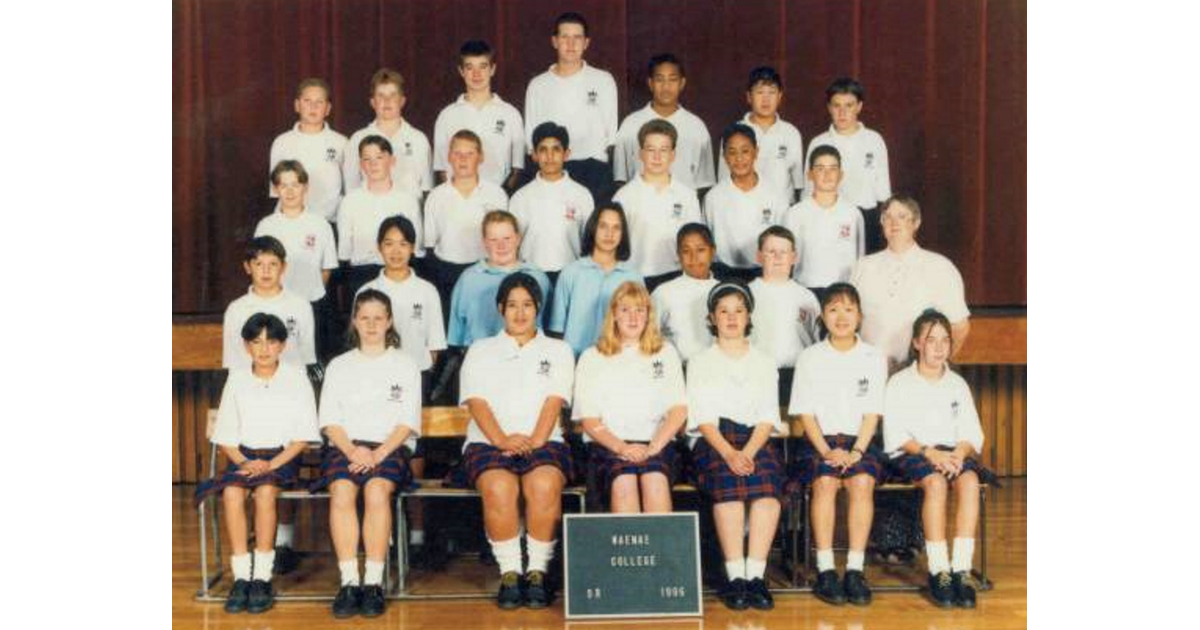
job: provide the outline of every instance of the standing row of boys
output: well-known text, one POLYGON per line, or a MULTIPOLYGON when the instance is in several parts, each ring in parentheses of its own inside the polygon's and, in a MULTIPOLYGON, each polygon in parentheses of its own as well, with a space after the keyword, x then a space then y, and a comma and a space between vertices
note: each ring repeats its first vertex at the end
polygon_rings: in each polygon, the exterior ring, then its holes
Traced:
POLYGON ((467 92, 438 116, 434 147, 399 115, 406 101, 399 73, 380 69, 371 82, 375 121, 346 140, 327 126, 329 92, 322 80, 302 81, 295 104, 300 122, 271 146, 271 183, 278 210, 261 221, 244 259, 252 288, 226 311, 224 364, 230 369, 214 438, 231 461, 229 472, 200 487, 199 496, 222 492, 233 549, 234 588, 225 609, 257 612, 271 608, 275 543, 290 543, 290 525, 275 526, 277 489, 295 484, 297 456, 308 442, 326 439, 318 488, 331 493, 331 532, 342 575, 334 616, 380 615, 392 496, 421 470, 421 405, 455 387, 472 418, 457 479, 483 495, 486 534, 501 570, 500 607, 547 606, 554 591, 546 581, 560 515, 559 495, 574 466, 557 421, 564 407, 580 422, 606 497, 614 511, 669 511, 676 469, 674 437, 686 427, 693 440, 697 485, 711 498, 728 577, 721 599, 732 609, 773 607, 763 575, 787 476, 812 485, 819 597, 832 603, 868 604, 872 596, 862 573, 875 484, 883 479, 888 458, 872 441, 884 413, 884 444, 901 473, 924 488, 931 599, 939 605, 975 605, 969 572, 973 551, 982 434, 968 387, 945 365, 968 331, 961 277, 948 260, 915 244, 921 209, 913 199, 891 195, 884 142, 857 120, 864 92, 855 80, 837 80, 826 93, 833 124, 802 156, 800 133, 778 116, 782 79, 770 67, 752 70, 746 96, 752 111, 721 134, 721 181, 714 186, 711 144, 704 123, 677 103, 686 82, 681 61, 663 54, 649 63, 651 103, 618 126, 615 81, 582 60, 589 41, 583 16, 564 13, 553 26, 557 63, 528 86, 525 117, 490 91, 493 53, 482 41, 463 44, 459 67, 467 92), (796 470, 786 471, 768 438, 782 428, 779 405, 802 418, 808 440, 796 470), (841 486, 849 495, 850 550, 843 579, 833 564, 834 497, 841 486), (944 536, 947 487, 960 493, 953 563, 944 536), (338 310, 349 314, 349 351, 320 368, 336 346, 338 310), (245 499, 254 488, 256 551, 248 553, 245 499), (527 149, 539 171, 510 197, 527 149), (323 383, 319 413, 300 366, 323 383), (523 567, 517 505, 523 495, 527 565, 523 567), (325 292, 335 273, 343 307, 325 292), (867 256, 881 228, 888 249, 867 256), (367 556, 363 573, 357 563, 360 536, 367 556), (626 183, 608 200, 612 176, 626 183), (361 523, 355 506, 360 489, 365 503, 361 523))

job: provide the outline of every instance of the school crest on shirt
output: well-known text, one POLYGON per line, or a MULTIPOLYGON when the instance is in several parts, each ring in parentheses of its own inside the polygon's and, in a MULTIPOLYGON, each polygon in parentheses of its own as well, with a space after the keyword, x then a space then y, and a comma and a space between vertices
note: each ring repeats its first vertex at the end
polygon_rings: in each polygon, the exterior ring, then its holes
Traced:
POLYGON ((502 135, 505 131, 506 123, 503 119, 496 119, 494 126, 494 133, 498 135, 502 135))
POLYGON ((285 325, 288 331, 289 337, 293 337, 298 334, 297 331, 297 322, 295 316, 288 316, 285 321, 285 325))
POLYGON ((678 220, 682 218, 683 207, 681 202, 675 202, 672 207, 672 218, 678 220))
POLYGON ((851 235, 851 224, 842 224, 839 229, 839 239, 849 239, 851 235))
POLYGON ((304 243, 304 248, 310 250, 315 249, 316 243, 316 235, 310 234, 305 236, 304 243))
POLYGON ((325 160, 329 162, 337 161, 337 148, 330 147, 325 149, 325 160))
POLYGON ((411 320, 419 321, 423 319, 423 304, 413 304, 411 314, 411 320))
POLYGON ((551 364, 549 360, 541 360, 538 369, 537 374, 540 376, 548 376, 550 372, 551 364))
POLYGON ((598 95, 597 91, 593 90, 589 90, 587 94, 587 104, 590 106, 596 106, 598 102, 598 95))
POLYGON ((869 390, 869 379, 865 378, 858 379, 857 388, 857 397, 863 397, 867 395, 869 390))
POLYGON ((960 402, 956 400, 951 402, 950 409, 952 419, 953 418, 958 418, 960 410, 960 402))
POLYGON ((801 308, 798 312, 798 318, 797 320, 799 324, 803 325, 807 324, 809 317, 808 312, 801 308))
POLYGON ((763 208, 762 211, 761 221, 762 225, 770 225, 772 222, 772 213, 770 208, 763 208))
POLYGON ((572 205, 567 205, 565 211, 564 216, 567 220, 574 221, 576 218, 577 212, 576 208, 572 205))
POLYGON ((788 158, 788 147, 785 145, 779 145, 777 149, 777 159, 782 160, 788 158))
POLYGON ((873 168, 875 159, 875 156, 873 152, 866 152, 864 162, 864 167, 868 169, 873 168))
POLYGON ((412 145, 410 141, 405 141, 404 146, 404 154, 407 156, 413 156, 413 150, 412 145))
POLYGON ((390 387, 388 400, 392 402, 399 402, 402 400, 403 392, 403 387, 398 384, 392 384, 390 387))
POLYGON ((655 360, 652 364, 652 379, 660 379, 664 378, 665 371, 663 361, 661 360, 655 360))

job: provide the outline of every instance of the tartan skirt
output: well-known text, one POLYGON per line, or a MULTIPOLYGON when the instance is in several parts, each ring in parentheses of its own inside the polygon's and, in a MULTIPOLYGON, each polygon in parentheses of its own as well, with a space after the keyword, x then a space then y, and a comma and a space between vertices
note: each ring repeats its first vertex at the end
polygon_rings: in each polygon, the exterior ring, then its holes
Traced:
MULTIPOLYGON (((776 446, 768 441, 756 454, 754 460, 755 470, 748 476, 740 476, 734 473, 719 453, 708 444, 707 440, 702 439, 697 441, 693 451, 693 463, 696 485, 713 502, 745 501, 768 497, 782 499, 784 495, 784 476, 776 446)), ((722 437, 735 448, 742 448, 751 437, 754 429, 721 417, 718 427, 722 437)))
MULTIPOLYGON (((936 472, 935 467, 921 454, 905 454, 891 460, 890 464, 897 477, 908 482, 917 483, 927 476, 936 472)), ((969 457, 964 460, 962 472, 974 471, 982 483, 999 486, 998 481, 994 473, 985 467, 975 457, 969 457)), ((936 449, 946 451, 952 451, 953 447, 938 445, 936 449)))
MULTIPOLYGON (((300 457, 297 456, 280 468, 252 478, 239 474, 240 467, 231 462, 221 475, 201 482, 197 487, 195 493, 195 503, 198 505, 209 497, 220 493, 227 487, 237 487, 251 489, 264 485, 273 485, 283 489, 291 489, 297 484, 300 457)), ((283 447, 252 449, 245 446, 238 446, 241 454, 250 459, 270 460, 283 451, 283 447)))
MULTIPOLYGON (((350 463, 345 454, 332 444, 326 444, 322 450, 320 469, 320 475, 309 487, 310 492, 320 492, 337 480, 345 479, 361 487, 372 479, 383 478, 396 484, 397 490, 415 488, 411 471, 408 464, 409 450, 407 446, 402 446, 396 449, 381 463, 366 473, 351 473, 349 469, 350 463)), ((353 440, 354 445, 374 449, 380 445, 376 442, 353 440)))
MULTIPOLYGON (((599 443, 590 443, 589 448, 589 467, 595 472, 598 489, 606 497, 614 480, 621 475, 640 475, 650 473, 660 473, 666 475, 669 485, 674 484, 677 457, 674 443, 669 443, 657 454, 640 463, 627 462, 599 443)), ((645 442, 628 442, 632 444, 648 444, 645 442)))
MULTIPOLYGON (((795 464, 789 472, 789 476, 796 479, 802 484, 810 484, 820 476, 830 476, 840 479, 847 479, 859 474, 867 474, 875 478, 876 483, 883 483, 887 473, 885 464, 886 458, 879 448, 873 444, 869 445, 859 462, 842 471, 826 463, 822 457, 807 439, 803 439, 795 464)), ((840 448, 849 452, 857 441, 857 436, 842 434, 823 436, 830 448, 840 448)))
POLYGON ((535 449, 528 455, 509 456, 499 449, 489 444, 478 442, 470 443, 465 449, 461 462, 445 477, 444 484, 449 487, 474 489, 478 477, 486 471, 496 469, 506 470, 520 476, 530 472, 538 467, 546 465, 557 467, 568 481, 572 478, 573 471, 571 450, 564 442, 548 441, 542 447, 535 449))

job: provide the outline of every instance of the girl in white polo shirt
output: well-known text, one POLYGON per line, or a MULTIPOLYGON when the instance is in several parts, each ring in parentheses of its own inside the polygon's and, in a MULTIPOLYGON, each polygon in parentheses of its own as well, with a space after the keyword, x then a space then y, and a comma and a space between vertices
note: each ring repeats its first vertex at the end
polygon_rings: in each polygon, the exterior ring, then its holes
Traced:
POLYGON ((675 459, 674 438, 687 420, 686 394, 681 362, 675 349, 664 341, 655 323, 649 292, 638 282, 626 281, 617 289, 609 303, 597 343, 581 355, 576 373, 574 420, 581 422, 590 445, 590 462, 597 474, 603 496, 609 497, 611 512, 668 512, 672 510, 671 489, 675 459))
POLYGON ((863 316, 857 291, 847 283, 830 284, 822 300, 821 329, 828 334, 824 341, 802 351, 796 365, 789 414, 801 416, 806 436, 794 471, 801 483, 812 484, 811 520, 817 550, 818 578, 813 594, 824 601, 839 605, 847 601, 857 605, 869 604, 872 596, 862 571, 874 510, 873 493, 884 472, 882 452, 871 445, 883 408, 888 362, 880 350, 862 341, 857 334, 863 316), (849 498, 848 518, 849 546, 844 584, 840 583, 833 562, 833 545, 836 494, 844 486, 849 498))
POLYGON ((706 307, 709 293, 718 283, 711 270, 715 250, 712 232, 704 223, 687 223, 677 231, 676 250, 683 274, 654 288, 651 296, 659 318, 659 325, 663 335, 675 348, 685 364, 693 357, 711 345, 713 338, 707 319, 708 311, 706 307))
POLYGON ((559 425, 561 407, 570 404, 574 367, 574 354, 565 342, 545 336, 536 326, 543 297, 538 281, 525 272, 516 272, 503 278, 494 300, 504 320, 504 330, 495 336, 477 340, 469 349, 461 371, 460 398, 472 417, 464 449, 460 483, 479 490, 483 504, 485 530, 502 576, 497 602, 500 607, 508 610, 524 604, 532 608, 548 607, 552 593, 545 574, 553 555, 561 512, 561 491, 572 472, 571 453, 563 439, 559 425), (523 577, 519 503, 523 496, 525 503, 526 546, 528 565, 523 577))
POLYGON ((322 457, 321 477, 313 487, 314 492, 327 486, 330 494, 330 527, 341 576, 341 588, 333 604, 333 616, 341 618, 359 614, 370 618, 384 613, 382 579, 391 526, 392 496, 397 489, 410 485, 412 479, 407 460, 421 428, 421 376, 413 358, 400 350, 400 339, 394 327, 391 302, 385 293, 369 288, 355 296, 348 342, 352 349, 332 360, 327 370, 320 403, 320 424, 328 441, 322 457), (364 512, 361 524, 361 536, 366 554, 365 568, 360 588, 358 557, 360 525, 356 504, 360 488, 363 495, 364 512))
POLYGON ((984 436, 970 389, 963 378, 948 368, 952 344, 952 325, 946 316, 934 310, 927 310, 915 320, 912 329, 910 365, 892 376, 886 390, 884 434, 885 447, 896 467, 906 479, 923 490, 922 518, 929 574, 929 597, 940 607, 975 607, 975 591, 970 576, 979 511, 979 484, 993 476, 976 460, 983 446, 984 436), (947 497, 951 487, 956 496, 955 535, 952 560, 946 542, 947 497))

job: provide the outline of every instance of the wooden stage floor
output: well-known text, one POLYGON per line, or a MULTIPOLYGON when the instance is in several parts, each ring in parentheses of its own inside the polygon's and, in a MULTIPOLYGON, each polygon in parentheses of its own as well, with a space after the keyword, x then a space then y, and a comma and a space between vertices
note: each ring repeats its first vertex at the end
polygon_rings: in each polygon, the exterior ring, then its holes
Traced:
MULTIPOLYGON (((523 630, 636 627, 641 628, 748 630, 794 629, 833 630, 880 630, 895 629, 946 630, 995 630, 1027 627, 1026 536, 1027 526, 1026 479, 1005 479, 1005 488, 991 491, 987 505, 989 574, 995 584, 994 590, 980 594, 978 609, 943 611, 932 606, 919 592, 876 592, 871 607, 830 607, 807 593, 777 594, 775 611, 732 613, 713 597, 705 598, 703 619, 664 621, 565 622, 561 599, 548 610, 499 611, 492 602, 479 599, 428 601, 389 601, 385 615, 372 620, 357 618, 341 621, 333 619, 326 602, 279 602, 273 610, 261 615, 225 615, 219 603, 199 603, 193 598, 200 582, 196 510, 189 501, 194 485, 173 486, 173 627, 177 630, 275 630, 341 628, 360 630, 377 628, 523 630)), ((495 582, 494 569, 482 567, 471 558, 460 558, 447 572, 419 580, 422 588, 472 589, 495 582)), ((307 589, 327 586, 331 592, 336 582, 333 557, 324 553, 307 558, 299 572, 307 589)), ((909 571, 899 575, 883 575, 878 568, 868 567, 872 584, 922 581, 924 572, 909 571)), ((319 540, 299 540, 299 548, 326 549, 319 540)), ((279 589, 294 587, 290 575, 278 584, 279 589)), ((216 588, 228 589, 228 581, 216 588)))

